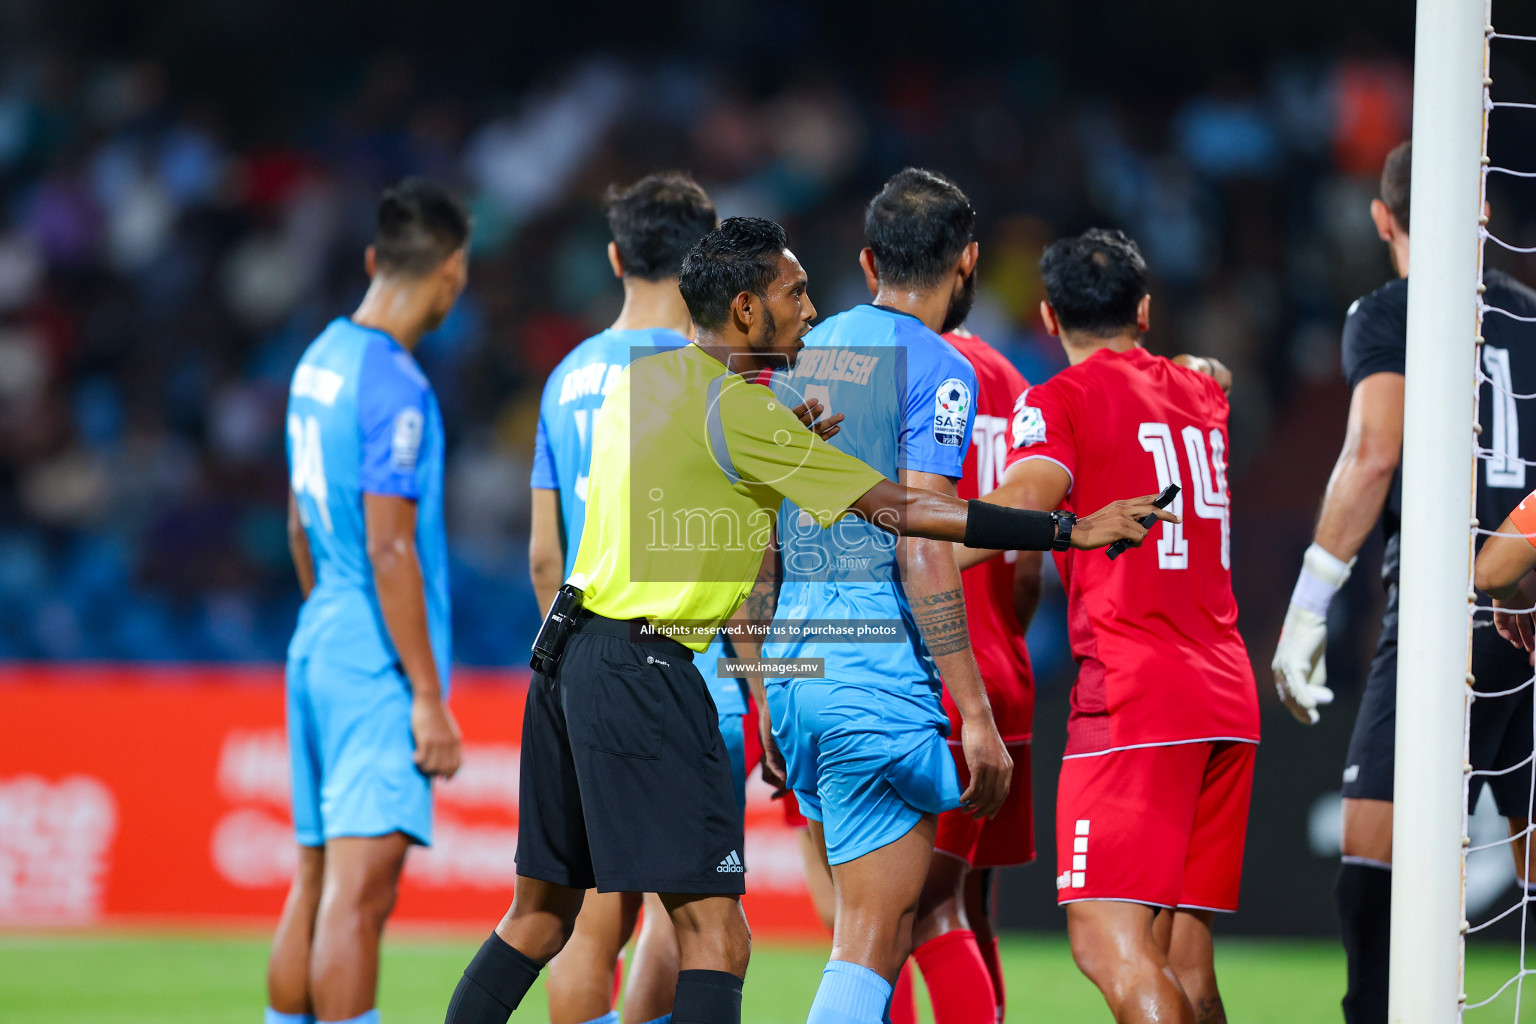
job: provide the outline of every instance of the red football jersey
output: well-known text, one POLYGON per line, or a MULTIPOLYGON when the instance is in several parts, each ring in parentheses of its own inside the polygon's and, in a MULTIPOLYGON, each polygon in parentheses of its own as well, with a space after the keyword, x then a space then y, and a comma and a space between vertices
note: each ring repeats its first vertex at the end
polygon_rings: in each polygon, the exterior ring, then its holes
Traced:
POLYGON ((1237 627, 1237 608, 1231 587, 1229 502, 1226 475, 1228 402, 1215 380, 1137 348, 1121 353, 1105 349, 1026 392, 1013 422, 1009 465, 1025 459, 1049 458, 1072 476, 1065 507, 1083 516, 1115 500, 1158 492, 1171 482, 1182 488, 1170 509, 1184 519, 1181 525, 1157 523, 1142 545, 1111 561, 1104 551, 1071 551, 1055 555, 1068 598, 1069 637, 1080 671, 1073 691, 1067 754, 1079 754, 1140 745, 1221 739, 1258 740, 1259 720, 1254 674, 1237 627))
MULTIPOLYGON (((1034 704, 1034 679, 1023 632, 1013 608, 1015 556, 1010 552, 964 571, 962 578, 970 640, 1003 741, 1022 742, 1031 739, 1034 704)), ((1017 404, 1029 385, 1021 373, 1000 353, 978 337, 953 334, 943 335, 971 364, 978 380, 971 448, 965 454, 963 475, 957 486, 958 496, 965 499, 978 498, 993 490, 1001 480, 1009 450, 1008 430, 1017 404)), ((946 689, 942 700, 952 725, 951 742, 959 742, 961 718, 946 689)))

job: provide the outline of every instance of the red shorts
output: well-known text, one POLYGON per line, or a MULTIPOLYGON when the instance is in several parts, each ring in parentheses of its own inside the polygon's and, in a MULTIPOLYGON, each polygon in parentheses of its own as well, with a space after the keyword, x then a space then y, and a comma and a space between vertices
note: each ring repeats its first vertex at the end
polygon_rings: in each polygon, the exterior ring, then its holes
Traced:
POLYGON ((745 772, 748 779, 761 761, 763 751, 759 726, 759 711, 754 698, 748 695, 747 710, 743 717, 743 731, 745 772))
MULTIPOLYGON (((963 809, 957 808, 941 813, 938 818, 935 851, 955 857, 978 869, 1013 866, 1032 862, 1036 856, 1033 821, 1031 746, 1026 742, 1006 744, 1013 763, 1012 783, 1004 804, 994 818, 976 819, 963 809)), ((961 746, 952 743, 950 749, 956 764, 962 790, 969 784, 969 774, 961 746)))
POLYGON ((1059 780, 1057 809, 1058 901, 1113 900, 1231 912, 1237 908, 1256 744, 1231 741, 1202 741, 1174 745, 1137 748, 1064 758, 1059 780))
POLYGON ((809 826, 808 820, 800 812, 797 800, 793 791, 787 791, 781 799, 785 822, 788 827, 805 831, 809 826))

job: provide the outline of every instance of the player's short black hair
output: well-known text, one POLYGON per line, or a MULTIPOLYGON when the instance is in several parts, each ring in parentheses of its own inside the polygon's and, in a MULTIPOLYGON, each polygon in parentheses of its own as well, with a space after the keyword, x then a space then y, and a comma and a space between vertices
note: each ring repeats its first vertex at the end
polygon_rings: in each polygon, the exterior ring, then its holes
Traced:
POLYGON ((377 207, 374 245, 376 266, 384 271, 413 276, 423 276, 431 272, 456 251, 466 246, 470 231, 470 218, 464 203, 456 194, 438 183, 422 178, 408 177, 385 190, 377 207))
POLYGON ((1135 241, 1119 230, 1091 229, 1079 236, 1058 240, 1045 250, 1040 263, 1041 275, 1047 298, 1063 329, 1099 336, 1113 335, 1137 324, 1137 310, 1142 299, 1148 292, 1146 263, 1135 241))
POLYGON ((899 286, 925 288, 937 286, 972 239, 976 211, 965 193, 949 178, 935 171, 909 167, 892 176, 868 205, 865 216, 865 236, 873 254, 880 281, 899 286))
POLYGON ((1405 233, 1409 231, 1412 140, 1402 142, 1391 151, 1384 164, 1380 182, 1380 197, 1405 233))
POLYGON ((724 326, 733 300, 743 291, 762 296, 779 273, 778 255, 788 248, 788 236, 779 224, 767 219, 751 217, 733 217, 725 220, 699 240, 684 258, 679 274, 679 287, 694 323, 705 330, 717 330, 724 326))
POLYGON ((647 176, 627 187, 611 186, 607 194, 607 219, 621 258, 625 275, 652 281, 677 276, 684 257, 695 243, 716 225, 717 217, 714 205, 704 190, 688 174, 681 172, 659 172, 647 176))

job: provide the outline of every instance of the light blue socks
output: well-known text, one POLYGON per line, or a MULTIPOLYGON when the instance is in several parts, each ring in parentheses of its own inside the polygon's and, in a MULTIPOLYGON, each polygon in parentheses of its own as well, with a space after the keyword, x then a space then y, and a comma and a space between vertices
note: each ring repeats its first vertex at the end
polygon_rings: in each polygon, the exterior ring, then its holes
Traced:
MULTIPOLYGON (((668 1013, 668 1014, 643 1023, 644 1024, 671 1024, 672 1018, 672 1014, 668 1013)), ((617 1024, 617 1018, 615 1018, 615 1024, 617 1024)))
POLYGON ((892 985, 871 969, 850 962, 833 960, 828 962, 807 1019, 807 1024, 879 1024, 884 1018, 892 992, 892 985))
MULTIPOLYGON (((314 1015, 280 1013, 269 1007, 265 1011, 265 1024, 317 1024, 317 1019, 314 1015)), ((379 1010, 375 1008, 357 1016, 343 1021, 327 1022, 325 1024, 380 1024, 379 1010)), ((612 1024, 618 1024, 618 1017, 614 1014, 612 1024)), ((609 1024, 605 1017, 602 1024, 609 1024)))
POLYGON ((314 1024, 315 1019, 312 1015, 280 1013, 269 1007, 265 1011, 265 1017, 264 1024, 314 1024))
POLYGON ((620 1014, 618 1010, 612 1010, 609 1012, 599 1017, 583 1023, 585 1024, 620 1024, 620 1014))

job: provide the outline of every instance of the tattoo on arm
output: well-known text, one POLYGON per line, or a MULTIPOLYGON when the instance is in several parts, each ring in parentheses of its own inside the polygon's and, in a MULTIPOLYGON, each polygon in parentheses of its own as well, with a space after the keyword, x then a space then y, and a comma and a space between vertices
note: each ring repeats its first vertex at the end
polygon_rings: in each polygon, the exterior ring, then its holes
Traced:
POLYGON ((739 614, 754 622, 767 623, 773 619, 776 609, 779 584, 776 556, 770 551, 759 570, 755 584, 745 600, 739 614))
POLYGON ((965 615, 963 589, 956 588, 936 594, 925 595, 913 603, 914 620, 931 655, 940 656, 964 650, 970 646, 965 615))
POLYGON ((759 582, 749 594, 742 606, 741 614, 753 622, 766 622, 772 619, 776 609, 776 594, 773 587, 765 587, 759 582))

